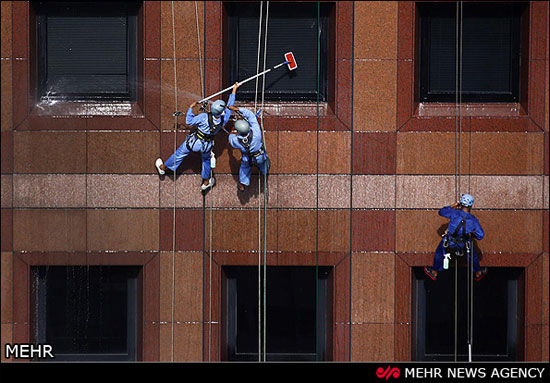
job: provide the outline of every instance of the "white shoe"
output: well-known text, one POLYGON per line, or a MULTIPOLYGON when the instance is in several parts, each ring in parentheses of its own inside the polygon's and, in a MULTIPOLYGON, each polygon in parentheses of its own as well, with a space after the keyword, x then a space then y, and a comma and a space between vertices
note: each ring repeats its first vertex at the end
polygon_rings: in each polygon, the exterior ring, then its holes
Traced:
POLYGON ((159 166, 163 164, 163 162, 161 158, 158 158, 155 163, 155 165, 160 176, 165 174, 165 170, 162 170, 159 166))
POLYGON ((211 177, 208 185, 201 184, 201 190, 204 191, 214 186, 215 184, 215 178, 213 177, 211 177))

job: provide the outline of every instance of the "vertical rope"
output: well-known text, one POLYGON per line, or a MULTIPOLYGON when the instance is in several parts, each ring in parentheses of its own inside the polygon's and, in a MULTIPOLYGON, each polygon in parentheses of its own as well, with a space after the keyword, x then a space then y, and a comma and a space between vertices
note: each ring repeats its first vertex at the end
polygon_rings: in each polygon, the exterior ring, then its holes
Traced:
POLYGON ((205 97, 204 96, 205 89, 204 88, 204 80, 202 64, 201 44, 200 43, 200 30, 199 26, 198 9, 197 2, 196 0, 194 1, 195 13, 196 26, 197 36, 197 43, 199 58, 200 82, 201 80, 201 98, 205 97))
POLYGON ((319 243, 319 100, 320 82, 319 78, 320 72, 320 36, 321 32, 320 19, 320 4, 318 0, 317 5, 317 54, 316 77, 316 116, 317 120, 316 133, 316 250, 315 252, 316 256, 315 273, 315 290, 316 292, 315 297, 316 301, 315 308, 316 306, 315 313, 316 317, 315 324, 315 357, 318 361, 318 343, 317 339, 318 335, 318 323, 317 319, 318 315, 318 269, 319 243))
POLYGON ((459 43, 459 56, 456 58, 459 64, 458 83, 458 102, 459 106, 458 113, 459 128, 458 141, 458 185, 459 195, 462 188, 461 180, 461 176, 462 142, 462 81, 463 83, 462 74, 462 46, 463 40, 462 36, 463 26, 463 2, 461 1, 459 2, 460 10, 459 14, 460 20, 459 22, 460 26, 459 31, 460 35, 458 39, 459 43))
MULTIPOLYGON (((214 196, 210 195, 210 200, 209 231, 209 333, 208 356, 208 360, 211 361, 212 336, 212 270, 212 265, 213 261, 212 254, 212 244, 213 210, 213 197, 214 196)), ((211 170, 211 177, 213 177, 213 170, 211 170)), ((213 186, 209 192, 212 193, 213 191, 213 186)))
MULTIPOLYGON (((460 10, 459 5, 459 1, 456 4, 456 17, 455 21, 456 25, 455 38, 455 109, 455 201, 458 201, 459 195, 459 185, 460 181, 458 179, 458 165, 460 162, 460 151, 458 147, 458 116, 459 112, 458 95, 458 85, 459 77, 458 58, 460 54, 459 49, 459 43, 458 39, 460 26, 459 23, 459 14, 460 10)), ((455 255, 455 316, 454 329, 455 331, 454 335, 455 347, 455 363, 458 358, 458 261, 455 255)))
MULTIPOLYGON (((171 361, 174 362, 174 317, 175 295, 175 270, 176 226, 176 170, 174 170, 174 186, 173 191, 174 195, 173 210, 173 230, 172 234, 173 238, 172 245, 173 245, 172 258, 172 275, 171 324, 171 361)), ((176 57, 175 27, 174 4, 172 0, 171 3, 172 29, 173 51, 174 75, 174 94, 175 110, 178 110, 177 78, 176 57)), ((175 154, 177 150, 177 135, 178 117, 176 114, 174 117, 174 164, 175 162, 175 154)))
MULTIPOLYGON (((258 195, 258 360, 261 361, 261 317, 262 319, 261 310, 261 201, 258 195)), ((261 41, 261 32, 263 13, 263 0, 260 4, 260 9, 258 33, 257 59, 256 74, 259 73, 261 41)), ((259 77, 256 77, 255 84, 255 88, 254 111, 257 112, 257 105, 258 91, 259 77)), ((261 187, 261 177, 258 177, 258 193, 260 193, 261 187)))
POLYGON ((459 95, 459 75, 460 69, 458 64, 460 53, 459 37, 460 33, 460 1, 456 1, 456 17, 455 24, 456 22, 455 41, 455 114, 455 200, 458 201, 460 187, 459 172, 460 162, 460 150, 458 146, 459 138, 459 117, 460 112, 459 95))
MULTIPOLYGON (((264 320, 263 325, 263 360, 266 361, 266 324, 267 320, 266 316, 267 308, 266 310, 267 303, 266 299, 267 289, 267 275, 266 270, 267 264, 266 227, 267 222, 266 218, 267 214, 266 204, 267 192, 267 171, 264 174, 264 247, 263 261, 264 265, 263 273, 264 277, 264 282, 263 291, 264 289, 263 299, 264 303, 263 308, 263 316, 264 320)), ((267 42, 269 14, 269 0, 266 4, 265 33, 264 38, 263 69, 264 73, 266 69, 267 42)), ((264 152, 268 149, 265 143, 265 134, 263 122, 263 115, 265 96, 265 72, 262 78, 262 112, 260 116, 260 125, 262 132, 262 139, 264 143, 264 152)), ((264 159, 264 167, 265 165, 265 157, 264 159)), ((258 178, 262 178, 260 174, 258 178)))
MULTIPOLYGON (((212 235, 213 213, 213 200, 211 195, 210 199, 209 230, 209 289, 208 287, 209 301, 208 336, 208 361, 211 361, 212 331, 212 235)), ((197 44, 199 59, 199 66, 201 89, 201 99, 204 98, 205 90, 204 76, 203 72, 202 55, 200 40, 200 30, 197 1, 195 0, 194 4, 197 38, 197 44)), ((211 170, 211 177, 213 177, 213 170, 211 170)), ((213 190, 209 191, 213 193, 213 190)), ((203 210, 204 208, 204 202, 203 204, 203 210)))
MULTIPOLYGON (((473 346, 473 330, 474 292, 474 282, 473 259, 473 242, 468 242, 470 249, 468 252, 470 266, 469 271, 470 292, 469 299, 469 336, 470 334, 469 343, 469 361, 472 362, 473 346)), ((462 101, 463 67, 463 1, 460 1, 460 55, 459 66, 460 76, 459 99, 460 106, 459 113, 459 124, 460 128, 459 141, 459 146, 461 151, 462 120, 462 101)), ((460 187, 462 187, 461 182, 461 163, 459 163, 459 177, 460 187)), ((471 131, 470 136, 471 138, 471 131)))

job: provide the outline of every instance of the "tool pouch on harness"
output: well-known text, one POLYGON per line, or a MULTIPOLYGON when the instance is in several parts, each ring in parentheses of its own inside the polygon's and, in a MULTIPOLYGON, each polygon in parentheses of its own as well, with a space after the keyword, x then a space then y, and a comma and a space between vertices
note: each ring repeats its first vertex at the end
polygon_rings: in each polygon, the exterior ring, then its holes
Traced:
POLYGON ((444 239, 443 246, 446 254, 450 254, 456 256, 464 256, 464 248, 459 247, 451 246, 451 242, 456 245, 465 244, 466 250, 469 250, 470 242, 470 236, 466 234, 465 228, 466 224, 466 219, 462 218, 459 224, 456 228, 452 234, 449 234, 447 229, 444 234, 444 239), (458 235, 460 229, 462 229, 461 235, 458 235))

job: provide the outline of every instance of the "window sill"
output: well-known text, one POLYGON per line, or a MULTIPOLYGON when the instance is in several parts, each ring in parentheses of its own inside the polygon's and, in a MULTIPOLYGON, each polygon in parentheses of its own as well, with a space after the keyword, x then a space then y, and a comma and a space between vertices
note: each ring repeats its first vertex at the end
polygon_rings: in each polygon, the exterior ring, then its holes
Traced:
MULTIPOLYGON (((291 117, 289 116, 306 117, 317 117, 317 102, 275 102, 264 102, 264 109, 265 115, 291 117)), ((325 117, 334 113, 330 108, 327 102, 319 102, 319 117, 325 117)), ((236 106, 245 108, 250 110, 254 109, 254 102, 239 102, 236 106)), ((261 109, 261 100, 257 104, 257 110, 261 109)))
POLYGON ((137 102, 92 102, 88 101, 84 102, 80 101, 69 102, 65 101, 60 102, 56 101, 46 102, 42 102, 36 103, 31 113, 31 116, 69 117, 78 117, 83 118, 95 116, 130 117, 139 117, 145 115, 137 102))
POLYGON ((457 108, 457 105, 453 103, 418 103, 413 117, 454 117, 458 115, 459 112, 462 117, 522 117, 528 115, 519 103, 464 103, 457 108))

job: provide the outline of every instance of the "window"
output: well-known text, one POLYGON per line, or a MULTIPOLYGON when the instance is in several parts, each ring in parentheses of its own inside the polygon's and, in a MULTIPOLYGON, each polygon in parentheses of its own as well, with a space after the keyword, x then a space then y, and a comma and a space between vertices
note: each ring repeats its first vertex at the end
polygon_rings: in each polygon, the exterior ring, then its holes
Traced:
MULTIPOLYGON (((291 72, 284 66, 266 75, 265 100, 272 101, 317 101, 317 89, 319 89, 319 101, 327 101, 328 91, 329 14, 334 4, 321 3, 319 10, 319 25, 317 21, 318 11, 316 3, 300 2, 269 2, 269 10, 266 70, 284 61, 284 53, 293 51, 299 68, 291 72), (317 67, 318 47, 320 51, 319 74, 319 84, 317 84, 317 67), (320 38, 317 33, 319 26, 320 31, 320 38)), ((227 44, 225 57, 228 64, 228 84, 243 80, 256 74, 258 42, 258 29, 260 6, 259 2, 231 3, 224 4, 227 15, 227 44)), ((239 100, 255 100, 255 79, 239 87, 239 100)), ((264 35, 265 30, 266 8, 264 4, 263 11, 260 56, 260 73, 263 69, 264 35)), ((257 91, 261 93, 261 77, 257 91)))
MULTIPOLYGON (((463 2, 462 15, 458 15, 462 20, 462 29, 458 33, 459 38, 458 45, 462 47, 462 78, 457 88, 462 90, 461 97, 463 102, 520 102, 520 53, 522 13, 527 9, 526 5, 511 2, 505 3, 463 2)), ((457 67, 457 12, 456 2, 436 2, 432 3, 417 3, 420 20, 420 35, 417 42, 420 59, 419 68, 419 94, 420 102, 455 102, 457 85, 456 73, 457 67)))
MULTIPOLYGON (((516 361, 521 348, 518 341, 521 337, 522 311, 521 295, 523 268, 490 268, 489 273, 481 282, 474 282, 474 300, 472 360, 497 361, 516 361)), ((416 349, 416 360, 454 360, 455 298, 455 272, 453 268, 438 274, 437 280, 433 281, 424 274, 422 268, 414 268, 413 290, 416 333, 413 345, 416 349)), ((466 267, 458 267, 458 283, 457 360, 468 360, 467 331, 467 283, 468 271, 466 267)))
POLYGON ((52 345, 55 361, 111 361, 136 360, 138 301, 138 279, 139 267, 105 266, 38 266, 32 268, 33 276, 33 285, 32 294, 35 311, 34 315, 33 332, 37 343, 44 343, 52 345))
POLYGON ((135 101, 137 89, 136 79, 137 67, 137 14, 142 2, 35 2, 36 17, 37 63, 37 84, 38 100, 117 101, 135 101))
MULTIPOLYGON (((331 323, 328 315, 329 295, 327 291, 331 267, 319 267, 317 271, 315 267, 267 266, 266 302, 267 306, 266 347, 266 360, 276 361, 310 360, 308 361, 325 360, 327 356, 327 332, 331 323)), ((258 268, 254 266, 229 266, 223 268, 225 280, 225 318, 224 322, 225 360, 240 361, 258 361, 258 268)), ((261 292, 263 293, 263 268, 260 273, 262 280, 261 292)))

